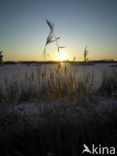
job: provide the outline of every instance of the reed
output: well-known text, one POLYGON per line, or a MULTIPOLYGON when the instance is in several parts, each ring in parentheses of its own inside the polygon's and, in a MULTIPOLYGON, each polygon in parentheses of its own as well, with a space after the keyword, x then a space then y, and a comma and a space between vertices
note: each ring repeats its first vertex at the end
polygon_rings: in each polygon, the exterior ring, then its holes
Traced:
POLYGON ((38 67, 35 75, 34 72, 29 73, 25 73, 25 78, 22 83, 18 83, 18 81, 14 80, 8 82, 8 80, 4 78, 5 86, 5 95, 2 88, 0 94, 0 111, 1 109, 0 118, 0 145, 1 149, 0 151, 0 155, 8 156, 17 155, 26 155, 33 156, 44 155, 46 156, 50 154, 56 156, 63 156, 73 155, 71 156, 81 155, 82 151, 82 146, 84 142, 88 145, 93 144, 104 144, 108 145, 116 143, 117 138, 116 135, 116 122, 117 114, 116 112, 117 108, 113 107, 111 111, 103 113, 98 114, 95 110, 95 98, 100 95, 101 92, 107 92, 111 90, 111 94, 109 92, 108 96, 115 96, 112 93, 116 93, 116 80, 117 74, 114 70, 111 75, 107 77, 107 73, 103 73, 103 80, 98 92, 93 91, 94 87, 93 81, 94 75, 90 75, 92 74, 88 72, 86 77, 80 81, 75 77, 74 73, 70 72, 69 68, 66 65, 62 66, 58 64, 57 68, 51 72, 50 71, 46 79, 46 83, 43 83, 44 79, 44 72, 41 67, 38 67), (24 101, 37 103, 39 106, 43 100, 46 104, 44 110, 40 112, 36 115, 35 120, 38 122, 35 128, 34 123, 30 118, 26 116, 22 108, 21 113, 17 114, 13 107, 9 112, 9 105, 12 106, 19 104, 24 101))

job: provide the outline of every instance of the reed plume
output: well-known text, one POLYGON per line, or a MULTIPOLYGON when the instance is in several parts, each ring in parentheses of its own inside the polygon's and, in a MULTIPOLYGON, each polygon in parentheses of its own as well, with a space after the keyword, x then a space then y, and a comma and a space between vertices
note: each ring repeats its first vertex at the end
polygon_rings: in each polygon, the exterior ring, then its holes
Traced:
POLYGON ((88 59, 87 57, 88 53, 87 47, 86 45, 84 52, 84 61, 85 65, 88 59))
POLYGON ((43 53, 44 61, 46 61, 46 54, 47 56, 46 49, 47 45, 55 41, 54 38, 53 34, 54 36, 54 24, 50 22, 50 21, 46 19, 46 22, 50 29, 50 32, 47 38, 45 46, 43 53))
POLYGON ((54 24, 52 23, 47 19, 46 18, 46 22, 49 27, 50 31, 49 35, 48 35, 45 46, 43 53, 44 61, 46 61, 46 57, 47 55, 46 51, 47 45, 53 42, 56 42, 57 50, 59 54, 59 58, 60 56, 60 49, 65 48, 64 46, 59 46, 58 41, 60 38, 61 37, 56 37, 55 33, 54 32, 54 24))

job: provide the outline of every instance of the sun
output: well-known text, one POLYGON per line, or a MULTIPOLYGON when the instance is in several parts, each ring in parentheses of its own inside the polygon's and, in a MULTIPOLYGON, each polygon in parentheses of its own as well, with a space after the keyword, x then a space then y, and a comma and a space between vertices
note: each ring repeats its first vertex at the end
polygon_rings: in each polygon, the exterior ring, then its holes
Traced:
POLYGON ((67 60, 66 55, 64 53, 60 53, 59 57, 59 61, 63 61, 67 60))

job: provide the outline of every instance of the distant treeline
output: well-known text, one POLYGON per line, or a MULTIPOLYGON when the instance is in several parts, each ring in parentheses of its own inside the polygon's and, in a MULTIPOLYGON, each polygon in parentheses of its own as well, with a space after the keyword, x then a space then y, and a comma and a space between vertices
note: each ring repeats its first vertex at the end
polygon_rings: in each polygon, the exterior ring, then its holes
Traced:
MULTIPOLYGON (((25 64, 35 64, 33 63, 40 64, 46 64, 44 63, 49 64, 57 64, 61 62, 59 61, 45 61, 47 62, 41 61, 4 61, 4 64, 18 64, 16 63, 25 64)), ((90 60, 92 61, 88 61, 87 64, 102 63, 117 63, 117 60, 90 60)), ((62 61, 62 63, 69 63, 82 64, 85 62, 81 61, 72 61, 66 60, 68 61, 62 61)))
MULTIPOLYGON (((87 64, 98 63, 117 63, 117 60, 91 60, 87 62, 87 64)), ((76 63, 83 64, 85 62, 83 61, 68 61, 71 63, 76 63)))

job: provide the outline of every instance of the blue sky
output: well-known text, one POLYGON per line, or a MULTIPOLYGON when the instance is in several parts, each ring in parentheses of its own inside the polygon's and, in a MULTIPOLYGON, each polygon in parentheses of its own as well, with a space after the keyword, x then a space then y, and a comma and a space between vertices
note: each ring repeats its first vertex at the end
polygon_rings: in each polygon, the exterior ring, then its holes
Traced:
MULTIPOLYGON (((117 0, 56 0, 1 0, 0 3, 0 49, 2 49, 4 53, 4 60, 43 60, 42 54, 47 37, 49 33, 49 29, 45 21, 46 18, 54 23, 55 31, 56 36, 60 36, 61 38, 59 44, 66 47, 65 49, 62 49, 61 53, 65 53, 67 59, 72 60, 74 56, 79 60, 83 60, 83 52, 86 45, 88 46, 89 54, 89 60, 102 59, 117 59, 117 0)), ((57 60, 59 56, 56 49, 56 45, 53 43, 47 47, 47 51, 49 54, 48 60, 57 60)))

